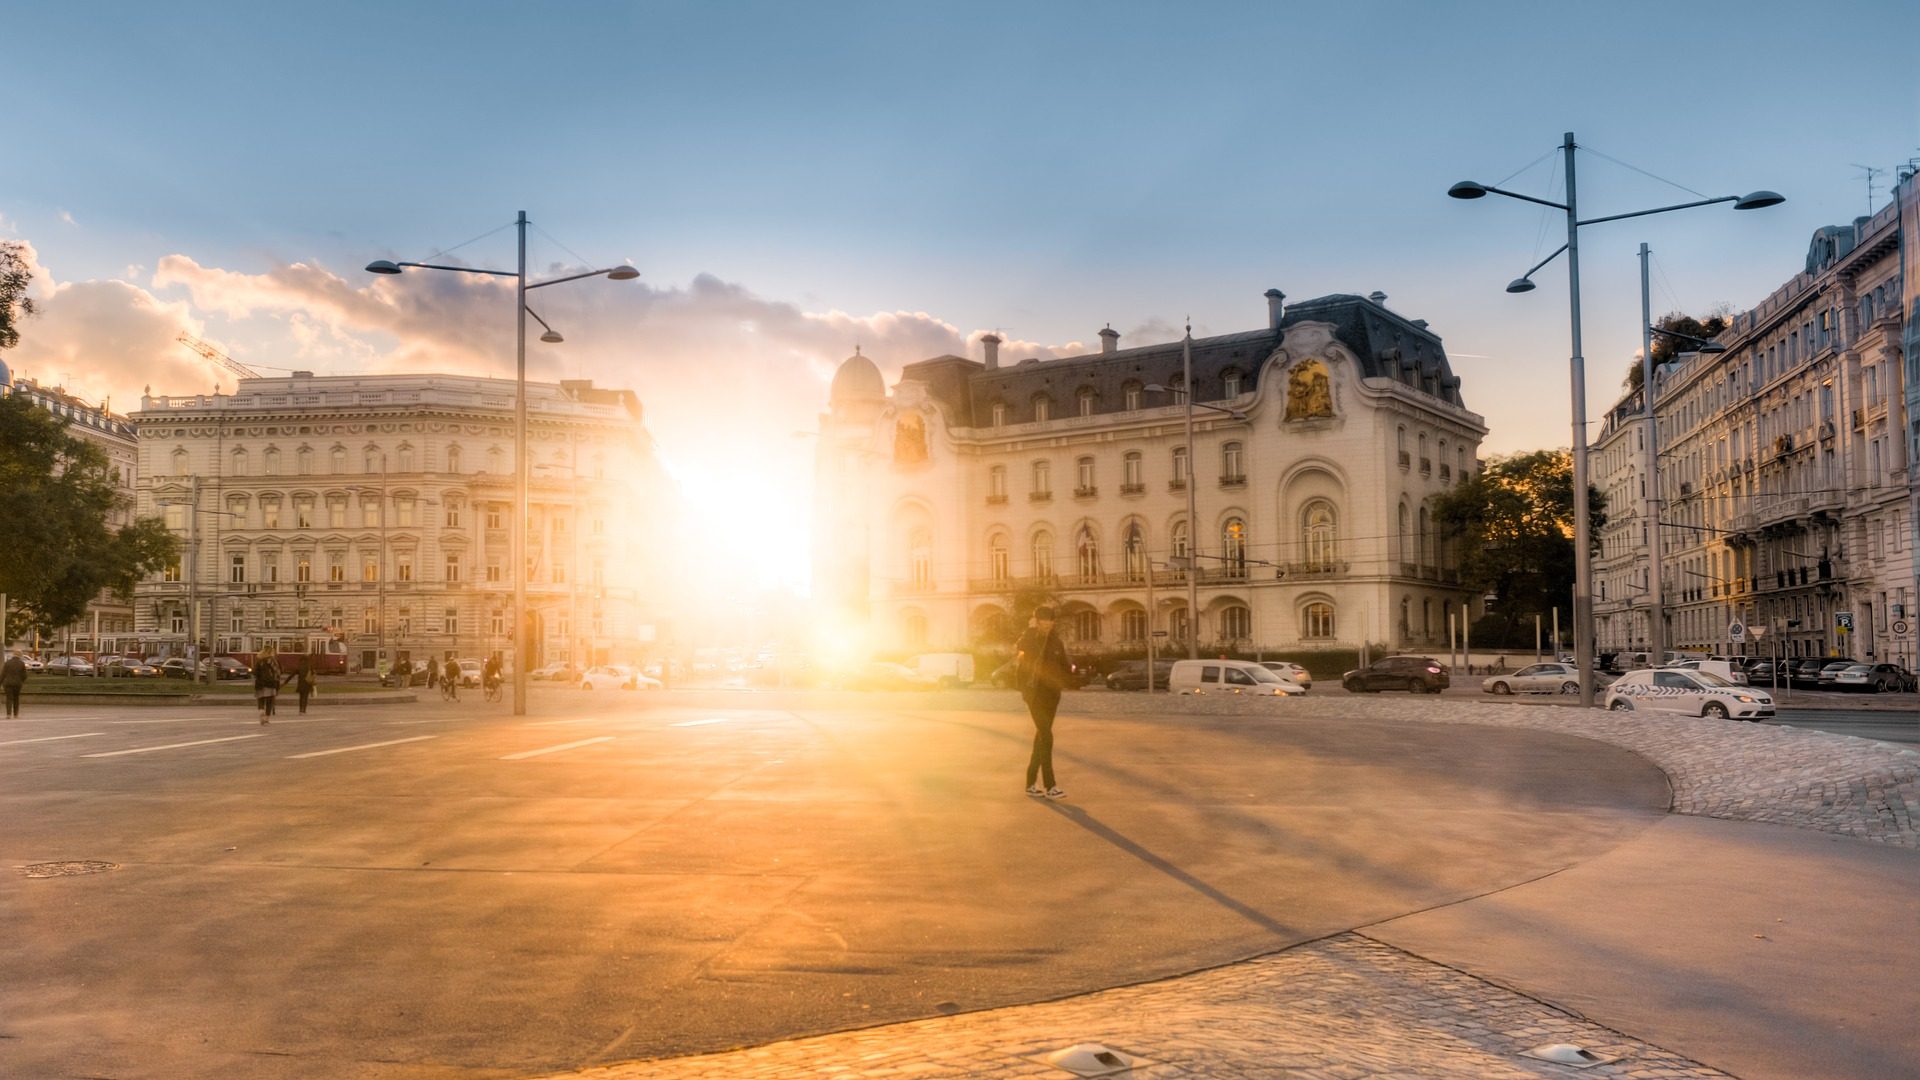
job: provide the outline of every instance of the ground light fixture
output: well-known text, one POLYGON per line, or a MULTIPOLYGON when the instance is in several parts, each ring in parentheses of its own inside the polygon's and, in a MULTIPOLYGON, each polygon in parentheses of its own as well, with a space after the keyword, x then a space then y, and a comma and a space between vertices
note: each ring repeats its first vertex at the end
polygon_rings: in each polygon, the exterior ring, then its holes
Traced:
POLYGON ((1454 199, 1478 200, 1492 193, 1562 211, 1565 215, 1566 243, 1505 287, 1510 294, 1533 291, 1532 275, 1562 252, 1568 255, 1571 338, 1570 374, 1571 390, 1575 570, 1574 607, 1575 658, 1580 674, 1580 701, 1583 708, 1594 706, 1591 525, 1588 501, 1587 418, 1580 306, 1578 230, 1583 226, 1730 202, 1736 210, 1758 209, 1784 203, 1784 196, 1769 190, 1757 190, 1742 196, 1730 195, 1586 219, 1579 218, 1576 193, 1576 143, 1574 133, 1565 132, 1561 146, 1564 157, 1564 202, 1527 195, 1471 180, 1456 182, 1446 192, 1454 199))
POLYGON ((526 378, 526 319, 530 315, 545 329, 539 340, 546 343, 561 343, 564 338, 526 305, 526 294, 529 290, 599 276, 616 281, 631 281, 641 276, 630 264, 591 270, 534 283, 526 281, 526 232, 529 222, 525 211, 517 213, 518 267, 512 271, 408 261, 374 260, 364 267, 368 273, 393 276, 414 268, 515 278, 516 287, 515 477, 510 554, 513 570, 513 715, 526 715, 528 659, 530 655, 526 595, 526 536, 529 478, 526 378))

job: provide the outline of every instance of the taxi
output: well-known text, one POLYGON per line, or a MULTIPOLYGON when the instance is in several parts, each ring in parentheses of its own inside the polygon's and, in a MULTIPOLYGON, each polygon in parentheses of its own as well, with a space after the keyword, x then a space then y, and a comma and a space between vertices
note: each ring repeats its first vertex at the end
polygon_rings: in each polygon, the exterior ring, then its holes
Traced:
POLYGON ((1605 699, 1605 707, 1614 711, 1641 711, 1679 713, 1683 715, 1751 720, 1774 717, 1775 709, 1772 697, 1765 691, 1735 684, 1706 671, 1667 669, 1631 671, 1611 684, 1605 699))

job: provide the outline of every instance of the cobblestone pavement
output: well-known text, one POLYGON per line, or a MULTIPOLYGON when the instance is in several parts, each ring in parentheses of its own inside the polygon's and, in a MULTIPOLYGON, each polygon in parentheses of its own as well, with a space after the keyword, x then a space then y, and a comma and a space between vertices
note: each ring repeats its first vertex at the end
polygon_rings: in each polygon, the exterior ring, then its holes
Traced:
POLYGON ((1498 986, 1354 934, 1344 934, 1274 955, 1175 979, 1096 993, 1062 1001, 925 1020, 785 1042, 743 1051, 610 1067, 577 1074, 595 1080, 747 1080, 751 1078, 958 1078, 1066 1077, 1071 1074, 1044 1063, 1044 1055, 1074 1043, 1096 1042, 1140 1060, 1130 1076, 1332 1080, 1422 1077, 1523 1078, 1576 1076, 1565 1067, 1521 1055, 1531 1047, 1571 1043, 1610 1060, 1576 1075, 1633 1080, 1721 1077, 1727 1075, 1498 986))
MULTIPOLYGON (((1350 932, 1268 956, 1186 976, 1063 1000, 800 1039, 721 1054, 618 1065, 579 1074, 599 1080, 728 1080, 779 1077, 1067 1077, 1069 1073, 1043 1063, 1043 1055, 1076 1042, 1097 1042, 1142 1060, 1128 1076, 1365 1080, 1377 1077, 1530 1077, 1689 1078, 1727 1075, 1534 999, 1350 932), (1578 1072, 1522 1055, 1528 1048, 1567 1042, 1616 1060, 1578 1072)), ((1920 757, 1914 751, 1845 736, 1734 721, 1384 696, 1303 699, 1184 698, 1102 694, 1070 697, 1062 711, 1116 715, 1282 716, 1302 720, 1378 719, 1538 728, 1602 741, 1640 752, 1672 780, 1674 812, 1790 825, 1919 848, 1912 811, 1920 802, 1920 757)))

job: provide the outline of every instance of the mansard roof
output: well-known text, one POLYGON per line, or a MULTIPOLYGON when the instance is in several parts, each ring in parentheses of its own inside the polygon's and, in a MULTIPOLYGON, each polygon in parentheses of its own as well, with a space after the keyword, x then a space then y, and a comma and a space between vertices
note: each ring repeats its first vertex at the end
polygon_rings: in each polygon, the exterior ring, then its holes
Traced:
MULTIPOLYGON (((1347 294, 1334 294, 1287 306, 1279 327, 1194 339, 1192 367, 1198 401, 1223 400, 1225 376, 1239 373, 1242 393, 1256 389, 1262 365, 1281 343, 1287 328, 1308 321, 1333 324, 1335 338, 1356 356, 1363 377, 1392 377, 1451 405, 1462 406, 1458 378, 1454 377, 1439 338, 1419 322, 1405 319, 1373 299, 1347 294)), ((1051 397, 1053 418, 1077 415, 1080 390, 1093 390, 1095 414, 1123 411, 1126 383, 1175 385, 1182 375, 1182 341, 1177 341, 1050 360, 1022 360, 990 370, 979 362, 947 355, 905 366, 901 379, 924 384, 955 427, 987 426, 995 401, 1007 404, 1010 423, 1031 420, 1031 401, 1042 394, 1051 397)))

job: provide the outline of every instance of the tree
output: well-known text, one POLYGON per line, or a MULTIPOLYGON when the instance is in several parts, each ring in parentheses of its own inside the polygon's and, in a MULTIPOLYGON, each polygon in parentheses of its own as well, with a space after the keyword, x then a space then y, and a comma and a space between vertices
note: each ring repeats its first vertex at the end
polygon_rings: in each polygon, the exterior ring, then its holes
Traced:
MULTIPOLYGON (((1657 328, 1686 336, 1679 338, 1659 333, 1651 335, 1652 342, 1651 355, 1655 366, 1671 362, 1678 353, 1697 350, 1698 344, 1685 338, 1712 339, 1731 326, 1730 312, 1722 305, 1710 312, 1704 320, 1676 311, 1661 316, 1654 324, 1657 328)), ((1644 366, 1637 356, 1629 368, 1623 384, 1628 392, 1636 391, 1642 386, 1644 379, 1644 366)))
POLYGON ((19 341, 18 321, 35 313, 34 302, 26 294, 31 278, 24 252, 25 246, 17 241, 0 241, 0 350, 13 348, 19 341))
POLYGON ((108 525, 108 514, 123 504, 101 449, 66 432, 67 422, 16 394, 0 397, 0 554, 0 589, 28 626, 49 634, 80 619, 89 603, 105 588, 129 596, 138 577, 169 564, 177 557, 178 541, 159 519, 146 518, 116 530, 108 525))
MULTIPOLYGON (((1575 574, 1571 454, 1564 450, 1542 450, 1489 459, 1483 470, 1434 498, 1432 506, 1438 531, 1461 553, 1462 582, 1472 589, 1497 597, 1496 612, 1504 616, 1502 641, 1513 634, 1523 620, 1557 606, 1570 606, 1575 574)), ((1606 516, 1604 495, 1589 486, 1590 537, 1595 551, 1606 516)))

